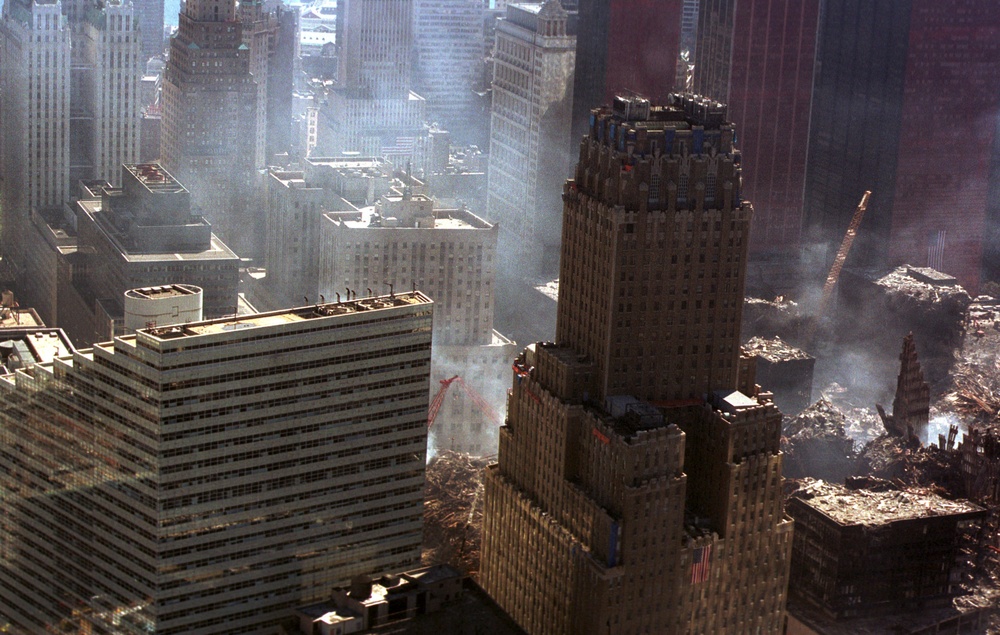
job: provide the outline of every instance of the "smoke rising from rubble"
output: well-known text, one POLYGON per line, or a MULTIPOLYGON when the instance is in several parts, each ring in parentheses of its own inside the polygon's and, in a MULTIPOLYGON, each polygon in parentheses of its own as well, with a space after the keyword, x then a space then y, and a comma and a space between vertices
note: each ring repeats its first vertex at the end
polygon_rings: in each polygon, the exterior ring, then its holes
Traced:
POLYGON ((926 434, 922 436, 920 440, 925 446, 932 445, 937 445, 939 440, 939 435, 943 435, 947 439, 950 427, 955 424, 959 429, 959 435, 956 440, 956 445, 961 439, 961 435, 966 429, 961 420, 953 413, 943 413, 931 418, 927 427, 926 434))

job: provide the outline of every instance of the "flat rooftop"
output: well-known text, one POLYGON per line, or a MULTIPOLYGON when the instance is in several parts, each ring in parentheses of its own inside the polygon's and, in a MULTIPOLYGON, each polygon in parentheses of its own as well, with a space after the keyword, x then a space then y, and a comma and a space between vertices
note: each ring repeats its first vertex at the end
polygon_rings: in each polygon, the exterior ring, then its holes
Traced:
POLYGON ((125 294, 127 297, 147 299, 160 299, 193 295, 203 291, 198 287, 193 285, 175 284, 170 285, 158 286, 127 290, 125 294))
MULTIPOLYGON (((40 317, 34 309, 9 308, 5 307, 0 308, 0 331, 4 329, 20 329, 45 326, 40 317)), ((0 338, 4 335, 0 332, 0 338)))
POLYGON ((266 327, 304 321, 317 318, 381 310, 405 306, 432 304, 432 300, 419 291, 410 292, 339 302, 326 303, 252 315, 229 317, 185 324, 140 329, 136 332, 160 341, 266 327))
POLYGON ((818 480, 805 479, 801 488, 792 494, 793 498, 822 513, 841 525, 855 525, 876 526, 904 520, 982 512, 982 508, 966 501, 951 501, 932 493, 914 489, 904 490, 875 491, 862 489, 853 490, 841 485, 837 485, 818 480))
MULTIPOLYGON (((326 214, 327 218, 336 224, 340 224, 349 229, 369 229, 373 228, 386 229, 415 228, 401 222, 397 224, 391 224, 390 217, 380 217, 375 214, 379 209, 375 206, 369 206, 359 209, 355 212, 331 212, 326 214)), ((468 210, 455 208, 457 209, 433 209, 434 227, 423 227, 419 229, 491 229, 493 225, 468 210)))
POLYGON ((9 354, 16 353, 22 366, 48 363, 57 357, 69 355, 74 349, 70 341, 61 329, 53 328, 10 328, 0 329, 0 365, 6 366, 9 354))
POLYGON ((769 339, 758 337, 753 337, 744 345, 744 349, 751 354, 762 358, 771 363, 778 363, 786 361, 803 360, 815 359, 803 351, 785 342, 777 337, 769 339))
POLYGON ((182 185, 160 165, 155 163, 124 165, 123 168, 133 175, 147 190, 153 193, 170 193, 185 192, 186 188, 182 185))

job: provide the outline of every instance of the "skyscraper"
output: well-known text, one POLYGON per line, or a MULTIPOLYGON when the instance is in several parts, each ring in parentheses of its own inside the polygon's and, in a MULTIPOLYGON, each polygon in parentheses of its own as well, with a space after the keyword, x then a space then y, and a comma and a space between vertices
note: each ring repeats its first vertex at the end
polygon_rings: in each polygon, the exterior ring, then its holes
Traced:
POLYGON ((151 57, 158 56, 162 57, 164 53, 164 19, 165 5, 164 0, 138 0, 134 3, 141 36, 141 57, 140 62, 144 65, 151 57))
POLYGON ((191 191, 194 206, 202 208, 223 239, 243 256, 260 252, 259 237, 263 235, 264 213, 249 208, 259 186, 256 170, 263 167, 263 151, 258 147, 264 136, 258 130, 261 123, 257 118, 258 87, 250 72, 250 49, 242 40, 242 28, 236 17, 235 0, 188 0, 179 18, 179 32, 171 39, 169 61, 165 69, 162 87, 163 108, 161 140, 161 159, 164 167, 191 191))
POLYGON ((427 101, 428 117, 465 140, 477 122, 479 98, 473 90, 481 87, 484 64, 483 37, 485 14, 485 6, 483 0, 414 0, 413 21, 416 89, 427 101))
POLYGON ((548 254, 555 256, 559 242, 559 211, 558 184, 564 180, 571 167, 569 151, 573 94, 573 80, 576 38, 570 17, 558 0, 547 0, 543 3, 525 4, 508 4, 505 18, 498 23, 496 34, 491 121, 487 220, 500 225, 499 254, 502 269, 532 275, 540 272, 548 254))
POLYGON ((741 154, 747 166, 743 173, 745 195, 753 201, 755 212, 751 229, 751 254, 796 259, 802 222, 802 200, 808 141, 817 27, 820 11, 820 0, 706 0, 700 8, 698 43, 694 75, 694 92, 728 104, 730 117, 739 132, 741 154))
POLYGON ((740 166, 723 104, 679 95, 663 108, 637 98, 617 98, 613 107, 593 111, 589 136, 582 142, 575 178, 566 184, 556 343, 531 344, 516 361, 506 425, 501 430, 498 463, 487 468, 481 584, 529 633, 780 633, 783 626, 792 524, 783 516, 779 443, 781 416, 767 394, 738 380, 739 332, 751 205, 740 197, 740 166))
POLYGON ((661 104, 675 88, 675 70, 681 45, 683 25, 688 0, 580 0, 576 63, 579 70, 574 79, 573 132, 572 149, 588 131, 588 120, 591 109, 611 103, 616 94, 636 94, 661 104))
POLYGON ((12 0, 4 4, 0 28, 0 176, 0 201, 3 211, 3 252, 18 267, 24 267, 21 237, 33 210, 60 208, 68 201, 71 184, 80 179, 104 179, 118 184, 120 164, 134 162, 139 149, 139 80, 142 72, 139 59, 138 27, 132 4, 110 0, 86 9, 77 2, 38 3, 25 0, 12 0))
POLYGON ((421 131, 424 123, 426 103, 423 97, 412 91, 413 0, 346 0, 338 4, 337 23, 339 74, 335 87, 327 93, 324 107, 320 110, 315 154, 319 156, 337 156, 346 151, 359 152, 366 156, 398 156, 401 167, 412 153, 415 138, 421 131))
POLYGON ((86 622, 93 633, 269 633, 298 606, 327 598, 331 588, 348 583, 354 575, 392 572, 414 567, 420 559, 432 303, 418 292, 173 326, 140 329, 135 333, 0 378, 0 492, 5 506, 0 522, 0 614, 19 632, 40 633, 64 620, 86 622))
POLYGON ((863 190, 873 191, 851 258, 866 265, 902 265, 929 266, 956 276, 962 286, 975 293, 984 264, 994 278, 999 275, 992 231, 1000 225, 1000 205, 989 189, 998 169, 996 114, 1000 108, 1000 17, 992 3, 973 0, 913 0, 886 3, 843 0, 826 3, 818 30, 817 67, 813 96, 804 202, 804 223, 810 239, 825 247, 827 260, 831 260, 863 190), (871 23, 885 26, 872 31, 871 23))

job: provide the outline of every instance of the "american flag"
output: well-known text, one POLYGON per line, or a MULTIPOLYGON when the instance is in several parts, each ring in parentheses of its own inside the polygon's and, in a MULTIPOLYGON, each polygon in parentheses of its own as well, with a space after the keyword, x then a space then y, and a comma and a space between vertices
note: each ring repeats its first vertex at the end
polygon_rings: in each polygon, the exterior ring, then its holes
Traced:
POLYGON ((691 584, 698 584, 707 580, 710 572, 712 549, 711 544, 706 546, 694 549, 693 555, 691 573, 691 584))
POLYGON ((928 267, 938 270, 943 270, 943 258, 946 240, 947 230, 942 230, 932 234, 928 249, 928 267))

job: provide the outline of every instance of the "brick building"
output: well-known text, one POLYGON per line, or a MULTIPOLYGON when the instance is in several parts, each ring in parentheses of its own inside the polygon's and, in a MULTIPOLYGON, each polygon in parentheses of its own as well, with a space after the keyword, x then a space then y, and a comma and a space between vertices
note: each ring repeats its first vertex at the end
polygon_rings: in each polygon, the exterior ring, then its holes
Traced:
POLYGON ((987 515, 986 510, 965 501, 950 501, 930 493, 914 491, 848 489, 843 486, 807 479, 804 486, 790 497, 786 508, 795 521, 790 590, 795 599, 820 610, 825 617, 840 619, 946 605, 959 590, 958 584, 967 564, 962 549, 975 553, 979 540, 979 530, 987 515))
POLYGON ((617 98, 614 107, 594 110, 589 136, 582 142, 575 178, 566 184, 556 342, 530 345, 516 361, 506 424, 501 430, 498 463, 487 468, 481 582, 486 590, 529 633, 782 633, 792 525, 783 514, 779 444, 781 415, 766 393, 737 383, 739 332, 751 205, 741 199, 733 133, 722 104, 676 95, 669 106, 653 107, 645 100, 617 98))

